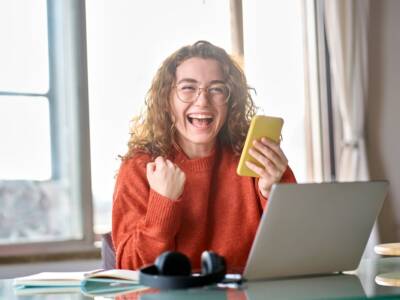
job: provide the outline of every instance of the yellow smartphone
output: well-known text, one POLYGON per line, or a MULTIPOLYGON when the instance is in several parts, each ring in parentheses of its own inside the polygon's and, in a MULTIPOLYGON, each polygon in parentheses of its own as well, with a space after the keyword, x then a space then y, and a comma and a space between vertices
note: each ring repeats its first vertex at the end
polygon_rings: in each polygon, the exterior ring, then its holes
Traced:
POLYGON ((259 177, 260 176, 251 170, 246 166, 245 161, 250 161, 260 166, 262 165, 248 153, 249 149, 253 146, 253 141, 260 139, 264 137, 268 138, 278 143, 280 139, 282 127, 283 127, 283 118, 268 116, 258 115, 253 117, 247 135, 240 159, 237 169, 237 174, 241 176, 259 177))

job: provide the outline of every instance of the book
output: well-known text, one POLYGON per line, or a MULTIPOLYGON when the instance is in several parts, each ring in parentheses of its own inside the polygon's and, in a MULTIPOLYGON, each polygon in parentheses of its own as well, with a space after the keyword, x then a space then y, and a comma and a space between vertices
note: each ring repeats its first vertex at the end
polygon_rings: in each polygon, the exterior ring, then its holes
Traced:
MULTIPOLYGON (((15 278, 12 284, 16 287, 53 287, 51 286, 57 287, 64 286, 62 287, 75 286, 80 287, 81 281, 85 279, 86 274, 90 274, 92 272, 43 272, 27 276, 15 278)), ((98 272, 95 269, 94 273, 98 272)))
POLYGON ((121 281, 125 283, 138 283, 138 271, 127 270, 121 269, 113 269, 109 270, 95 270, 87 272, 43 272, 27 276, 15 278, 13 284, 15 286, 80 286, 83 280, 91 278, 102 278, 108 280, 117 280, 121 281))
POLYGON ((148 288, 138 284, 138 271, 118 269, 113 269, 111 270, 95 270, 87 272, 43 272, 27 276, 15 278, 13 283, 16 294, 22 295, 23 294, 61 293, 69 293, 78 291, 90 294, 101 294, 127 291, 140 289, 140 290, 148 288))
POLYGON ((85 280, 97 278, 103 280, 101 281, 108 280, 112 281, 117 282, 115 281, 133 284, 138 284, 139 280, 139 271, 136 271, 124 269, 112 269, 110 270, 96 270, 85 274, 84 278, 85 280))

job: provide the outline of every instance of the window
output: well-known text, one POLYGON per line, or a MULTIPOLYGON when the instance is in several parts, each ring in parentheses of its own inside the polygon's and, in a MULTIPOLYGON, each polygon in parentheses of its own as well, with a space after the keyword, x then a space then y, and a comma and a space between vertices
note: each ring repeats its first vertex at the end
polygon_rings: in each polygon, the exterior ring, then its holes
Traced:
MULTIPOLYGON (((128 140, 129 122, 134 115, 138 114, 144 102, 144 98, 153 76, 162 61, 168 55, 183 45, 204 39, 231 51, 230 1, 181 1, 177 0, 165 1, 154 0, 142 2, 139 7, 135 2, 127 0, 108 1, 91 0, 87 2, 87 22, 90 110, 92 182, 95 210, 95 232, 100 233, 111 230, 111 214, 112 196, 116 174, 120 163, 118 156, 125 153, 128 140)), ((245 54, 244 65, 250 86, 256 87, 255 101, 262 113, 282 116, 285 120, 282 145, 299 182, 309 180, 306 170, 305 116, 303 61, 303 45, 301 3, 288 1, 254 1, 243 1, 244 37, 245 54)))
POLYGON ((285 123, 282 132, 283 141, 281 145, 299 182, 308 181, 306 166, 307 161, 306 156, 305 115, 304 82, 303 33, 301 7, 301 2, 288 0, 276 1, 271 0, 263 1, 250 0, 243 2, 244 45, 245 65, 246 72, 249 83, 256 89, 255 102, 260 107, 263 114, 282 117, 285 123))
POLYGON ((230 51, 230 17, 229 1, 208 1, 200 0, 186 1, 176 0, 162 1, 156 0, 142 1, 139 6, 136 1, 124 0, 109 1, 89 0, 87 4, 87 24, 90 114, 92 173, 92 183, 95 208, 95 232, 100 233, 111 229, 111 206, 115 175, 119 167, 118 155, 125 154, 129 135, 129 122, 133 116, 138 114, 142 106, 146 92, 158 67, 167 56, 183 45, 192 44, 198 40, 208 40, 230 51))
POLYGON ((42 0, 37 2, 15 1, 1 1, 0 6, 0 36, 4 42, 0 48, 0 134, 2 142, 0 149, 0 179, 20 179, 47 180, 51 177, 50 132, 49 105, 47 92, 49 88, 49 76, 46 2, 42 0))
POLYGON ((2 143, 0 150, 0 255, 16 255, 51 252, 70 251, 93 246, 90 182, 90 170, 85 163, 89 157, 87 114, 87 90, 80 85, 86 86, 86 56, 82 55, 86 50, 81 28, 84 28, 84 3, 78 0, 68 1, 39 1, 10 0, 0 2, 0 37, 3 42, 0 52, 0 136, 2 143))
POLYGON ((49 105, 47 97, 38 95, 33 96, 21 96, 17 94, 10 93, 7 95, 0 95, 0 134, 2 142, 0 149, 0 179, 16 180, 14 179, 49 180, 51 177, 51 155, 49 105))
MULTIPOLYGON (((0 3, 0 38, 5 41, 0 49, 0 137, 4 144, 0 149, 0 248, 2 254, 67 250, 84 245, 89 247, 93 241, 92 194, 94 199, 95 233, 102 233, 111 230, 111 207, 115 176, 120 164, 118 157, 126 152, 129 135, 129 122, 141 109, 153 76, 164 58, 182 45, 191 44, 198 40, 207 40, 231 52, 231 1, 182 0, 152 0, 137 2, 128 0, 46 1, 5 0, 0 3)), ((285 120, 282 146, 299 181, 307 181, 304 124, 303 62, 300 2, 282 1, 250 1, 243 1, 244 47, 244 66, 250 85, 256 89, 255 101, 265 114, 282 116, 285 120)))

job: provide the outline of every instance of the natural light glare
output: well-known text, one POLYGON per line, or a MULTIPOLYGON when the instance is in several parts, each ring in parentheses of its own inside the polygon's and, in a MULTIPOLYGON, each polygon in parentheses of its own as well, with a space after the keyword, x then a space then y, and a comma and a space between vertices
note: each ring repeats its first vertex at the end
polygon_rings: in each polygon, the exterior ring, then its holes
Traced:
POLYGON ((306 181, 305 129, 304 124, 304 85, 302 28, 301 1, 285 0, 268 0, 262 1, 248 0, 243 2, 245 61, 245 68, 249 84, 256 89, 257 93, 255 96, 256 104, 262 108, 261 112, 267 115, 278 116, 284 118, 284 125, 282 133, 283 139, 282 146, 298 181, 306 181))
POLYGON ((0 96, 0 135, 1 139, 0 156, 0 180, 9 179, 40 180, 49 180, 51 177, 51 155, 50 132, 50 125, 48 101, 45 97, 22 97, 0 96))
POLYGON ((48 64, 47 16, 46 0, 36 0, 32 1, 22 0, 15 0, 11 1, 0 1, 0 38, 1 42, 0 53, 0 91, 17 92, 42 93, 46 93, 49 87, 48 64))
POLYGON ((126 153, 129 136, 129 122, 134 115, 138 114, 144 102, 145 95, 150 86, 152 78, 163 60, 171 53, 184 45, 191 44, 198 40, 207 40, 230 51, 230 12, 228 0, 218 1, 194 0, 189 1, 175 0, 150 0, 144 1, 116 0, 112 1, 100 0, 90 0, 86 1, 88 52, 91 142, 92 186, 95 202, 96 232, 109 230, 111 202, 115 176, 120 163, 117 156, 126 153))

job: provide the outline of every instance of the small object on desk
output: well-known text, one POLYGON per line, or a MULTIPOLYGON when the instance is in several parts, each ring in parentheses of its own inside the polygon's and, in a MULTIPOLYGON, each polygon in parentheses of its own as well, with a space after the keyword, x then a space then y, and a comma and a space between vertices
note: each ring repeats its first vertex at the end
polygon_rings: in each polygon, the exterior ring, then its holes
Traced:
POLYGON ((224 280, 216 285, 218 285, 218 287, 226 288, 230 288, 239 289, 242 287, 243 279, 241 274, 226 274, 224 280))
POLYGON ((400 243, 386 243, 384 244, 380 244, 375 246, 374 249, 376 253, 380 255, 395 256, 400 256, 400 243))
POLYGON ((82 281, 91 278, 104 278, 108 280, 123 280, 127 281, 131 283, 138 283, 138 272, 136 271, 120 269, 114 269, 110 270, 97 270, 86 272, 44 272, 22 277, 15 278, 13 285, 18 286, 80 286, 82 281))
POLYGON ((22 277, 15 278, 13 283, 16 293, 21 294, 57 293, 70 291, 70 289, 75 287, 79 289, 91 280, 95 281, 90 283, 90 287, 92 291, 96 286, 104 290, 106 286, 119 289, 124 288, 125 290, 129 287, 131 289, 138 285, 138 272, 136 271, 119 269, 114 269, 110 270, 95 270, 87 272, 44 272, 22 277))
POLYGON ((86 272, 43 272, 27 276, 15 278, 13 283, 14 287, 14 292, 17 296, 28 295, 51 294, 76 293, 80 293, 80 283, 85 277, 86 272))
POLYGON ((394 272, 390 273, 386 273, 380 274, 375 277, 375 282, 380 285, 385 286, 387 286, 400 287, 400 272, 394 272))
POLYGON ((43 272, 27 276, 15 278, 13 284, 16 287, 62 287, 77 286, 79 287, 81 282, 85 277, 86 272, 43 272))

